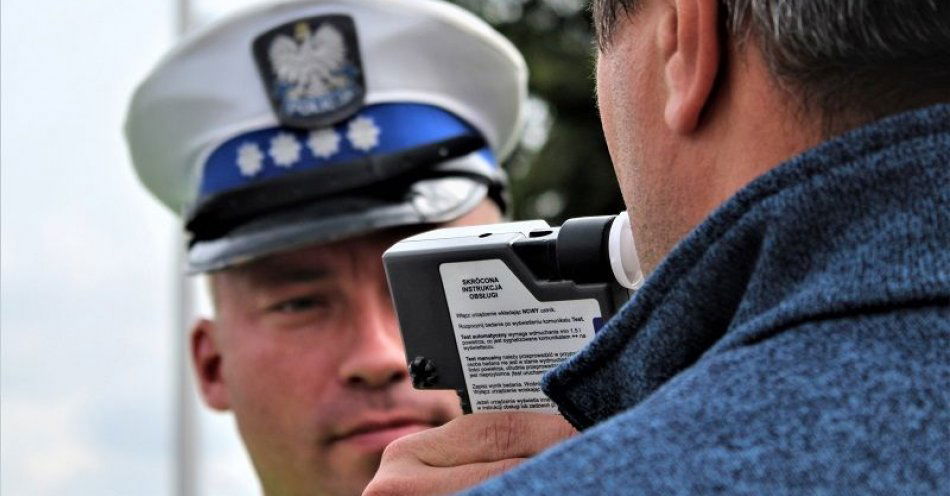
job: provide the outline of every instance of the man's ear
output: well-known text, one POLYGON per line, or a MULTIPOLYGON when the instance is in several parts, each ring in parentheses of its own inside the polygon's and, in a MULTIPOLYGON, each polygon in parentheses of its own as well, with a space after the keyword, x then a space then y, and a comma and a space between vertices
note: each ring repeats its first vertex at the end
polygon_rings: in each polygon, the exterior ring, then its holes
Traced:
POLYGON ((666 124, 676 133, 685 134, 692 132, 697 128, 703 109, 709 102, 719 68, 721 42, 718 27, 719 6, 717 0, 674 0, 674 6, 660 27, 659 40, 661 52, 664 57, 664 73, 667 89, 667 95, 664 116, 666 124))
POLYGON ((216 323, 207 319, 200 319, 193 327, 191 338, 191 354, 201 393, 208 406, 216 410, 228 410, 230 406, 229 395, 223 379, 221 368, 222 358, 215 339, 216 323))

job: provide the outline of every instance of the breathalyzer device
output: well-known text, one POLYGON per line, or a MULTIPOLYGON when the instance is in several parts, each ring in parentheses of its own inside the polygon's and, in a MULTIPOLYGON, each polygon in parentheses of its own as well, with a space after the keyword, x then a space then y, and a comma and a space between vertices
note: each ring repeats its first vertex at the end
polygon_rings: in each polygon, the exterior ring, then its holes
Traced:
POLYGON ((624 304, 643 281, 627 215, 625 211, 618 215, 568 219, 561 227, 552 227, 542 220, 438 229, 401 240, 384 253, 383 261, 405 347, 413 386, 418 389, 450 389, 458 392, 464 412, 523 410, 556 413, 556 407, 541 391, 539 383, 543 374, 587 345, 604 322, 624 304))

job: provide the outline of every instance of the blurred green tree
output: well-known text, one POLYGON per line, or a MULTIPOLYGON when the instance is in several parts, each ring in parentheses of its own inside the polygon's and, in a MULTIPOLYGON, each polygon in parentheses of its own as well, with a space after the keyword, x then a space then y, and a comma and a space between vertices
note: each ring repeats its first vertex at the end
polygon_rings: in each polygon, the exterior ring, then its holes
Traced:
POLYGON ((594 101, 593 52, 593 36, 586 0, 450 0, 483 18, 511 40, 524 55, 530 72, 529 87, 531 98, 528 108, 528 124, 519 150, 507 165, 511 177, 515 219, 543 218, 555 225, 570 217, 618 213, 624 208, 610 162, 594 101))

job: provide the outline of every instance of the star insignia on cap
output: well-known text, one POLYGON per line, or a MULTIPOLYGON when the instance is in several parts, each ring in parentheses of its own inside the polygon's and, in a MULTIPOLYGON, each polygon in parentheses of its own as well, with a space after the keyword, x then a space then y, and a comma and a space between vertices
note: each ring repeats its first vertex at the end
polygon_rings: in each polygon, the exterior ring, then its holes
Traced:
POLYGON ((238 154, 236 162, 242 176, 249 177, 256 175, 262 168, 262 163, 264 155, 256 144, 248 142, 241 145, 238 149, 238 154))
POLYGON ((338 152, 341 139, 340 135, 332 128, 323 129, 312 131, 309 136, 307 143, 314 156, 325 159, 329 158, 338 152))
POLYGON ((359 116, 352 120, 349 124, 347 134, 347 138, 355 149, 363 151, 368 151, 375 147, 379 144, 379 136, 381 131, 371 117, 359 116))
POLYGON ((277 166, 282 167, 289 168, 300 159, 301 146, 292 134, 286 133, 281 133, 271 139, 269 154, 277 166))

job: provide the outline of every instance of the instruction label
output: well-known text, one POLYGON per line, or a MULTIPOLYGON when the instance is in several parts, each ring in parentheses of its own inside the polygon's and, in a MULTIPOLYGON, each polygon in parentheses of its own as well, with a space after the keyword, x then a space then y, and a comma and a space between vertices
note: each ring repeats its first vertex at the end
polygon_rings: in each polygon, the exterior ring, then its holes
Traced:
POLYGON ((573 355, 591 341, 595 332, 595 319, 600 320, 601 314, 597 299, 589 299, 543 302, 537 300, 502 260, 488 260, 441 264, 440 271, 473 412, 486 411, 521 410, 556 413, 558 408, 541 392, 539 381, 544 373, 573 355))

